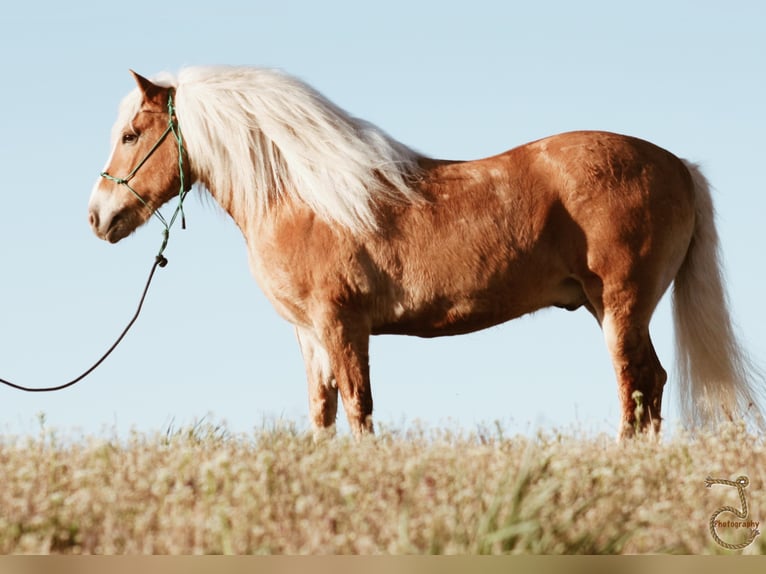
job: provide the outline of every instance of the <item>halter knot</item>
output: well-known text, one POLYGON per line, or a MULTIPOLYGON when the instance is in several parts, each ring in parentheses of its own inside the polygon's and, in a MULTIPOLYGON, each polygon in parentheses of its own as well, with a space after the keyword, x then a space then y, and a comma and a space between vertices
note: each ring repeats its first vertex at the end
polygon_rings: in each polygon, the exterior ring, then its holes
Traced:
POLYGON ((127 184, 128 180, 124 178, 118 178, 110 175, 106 172, 101 172, 99 176, 115 183, 119 185, 127 184))

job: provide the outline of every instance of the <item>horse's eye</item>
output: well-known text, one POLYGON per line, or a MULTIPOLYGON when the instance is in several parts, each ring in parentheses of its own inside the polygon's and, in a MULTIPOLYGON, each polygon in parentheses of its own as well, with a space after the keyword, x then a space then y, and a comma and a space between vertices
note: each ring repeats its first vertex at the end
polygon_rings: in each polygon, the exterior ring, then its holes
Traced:
POLYGON ((138 138, 138 135, 134 133, 127 132, 123 134, 122 139, 122 143, 125 144, 131 144, 136 142, 138 138))

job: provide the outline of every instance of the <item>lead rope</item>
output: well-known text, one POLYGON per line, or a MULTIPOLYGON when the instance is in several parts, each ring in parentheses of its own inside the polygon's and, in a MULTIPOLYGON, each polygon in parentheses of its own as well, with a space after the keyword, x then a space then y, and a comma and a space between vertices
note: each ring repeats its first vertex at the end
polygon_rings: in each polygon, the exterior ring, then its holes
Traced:
POLYGON ((160 220, 164 227, 162 243, 152 266, 135 312, 131 319, 112 345, 108 349, 95 363, 80 375, 70 381, 59 385, 46 387, 28 387, 0 378, 0 383, 21 391, 32 392, 49 392, 61 390, 72 386, 84 379, 103 363, 118 346, 137 320, 139 316, 156 270, 167 265, 167 258, 163 255, 169 240, 170 230, 178 215, 181 214, 182 229, 186 229, 185 216, 183 209, 183 201, 189 190, 185 186, 183 159, 185 152, 179 127, 175 117, 175 109, 173 105, 172 94, 169 94, 168 104, 169 126, 157 142, 126 178, 116 178, 104 172, 99 175, 104 178, 126 187, 149 209, 147 202, 130 186, 128 182, 145 162, 169 133, 173 134, 178 146, 178 163, 180 178, 179 202, 169 222, 157 210, 152 213, 160 220))
POLYGON ((149 288, 153 277, 157 267, 163 267, 168 263, 164 256, 158 255, 151 269, 136 310, 130 321, 111 346, 94 364, 83 373, 74 379, 61 385, 46 387, 28 387, 0 378, 0 383, 21 391, 32 392, 48 392, 61 390, 74 385, 92 373, 117 347, 136 321, 140 313, 149 288))

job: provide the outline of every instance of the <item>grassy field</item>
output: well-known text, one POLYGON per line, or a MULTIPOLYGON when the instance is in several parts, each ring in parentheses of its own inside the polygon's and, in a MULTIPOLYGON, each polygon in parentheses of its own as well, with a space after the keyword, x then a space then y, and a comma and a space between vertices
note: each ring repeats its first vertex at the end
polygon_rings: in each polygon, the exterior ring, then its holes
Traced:
MULTIPOLYGON (((720 485, 705 488, 705 477, 732 479, 747 475, 748 520, 763 522, 758 528, 766 530, 766 446, 738 425, 691 439, 682 437, 659 442, 643 438, 618 446, 613 437, 551 432, 532 437, 505 437, 500 429, 456 433, 446 429, 386 430, 358 443, 344 436, 316 444, 311 437, 292 428, 265 428, 248 435, 234 435, 219 426, 201 425, 149 435, 136 433, 126 439, 83 436, 66 437, 44 427, 36 438, 7 436, 0 438, 0 553, 153 553, 170 554, 225 553, 356 554, 649 553, 761 554, 766 550, 766 533, 742 550, 730 551, 713 541, 708 525, 711 515, 724 505, 742 509, 736 488, 720 485)), ((733 543, 747 539, 745 527, 718 528, 719 537, 733 543)), ((718 521, 742 520, 730 512, 722 512, 718 521)))

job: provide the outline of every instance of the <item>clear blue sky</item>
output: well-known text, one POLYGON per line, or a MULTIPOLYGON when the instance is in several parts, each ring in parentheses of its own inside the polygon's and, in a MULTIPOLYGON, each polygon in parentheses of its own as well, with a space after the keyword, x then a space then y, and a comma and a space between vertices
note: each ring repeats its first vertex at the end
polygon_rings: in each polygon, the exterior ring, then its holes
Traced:
MULTIPOLYGON (((109 153, 109 134, 120 98, 132 88, 129 67, 145 75, 197 64, 246 64, 279 67, 308 81, 338 104, 426 154, 453 159, 479 158, 544 136, 573 129, 605 129, 643 137, 701 164, 714 185, 732 309, 745 342, 757 359, 766 363, 766 312, 763 308, 766 129, 766 34, 766 4, 760 1, 522 2, 388 0, 376 3, 327 1, 183 2, 18 2, 0 14, 0 197, 0 376, 31 385, 52 385, 77 375, 107 347, 131 315, 161 237, 155 221, 114 247, 98 240, 87 226, 86 207, 91 188, 109 153)), ((52 427, 90 432, 163 429, 207 416, 240 432, 280 418, 308 427, 304 369, 291 326, 278 317, 249 275, 243 239, 228 218, 209 202, 190 199, 187 210, 188 230, 172 232, 168 267, 160 271, 139 322, 113 357, 80 386, 54 395, 28 395, 0 387, 0 432, 35 432, 36 414, 43 411, 52 427)), ((613 375, 598 326, 586 311, 547 310, 474 335, 431 340, 403 337, 374 337, 370 350, 376 421, 397 427, 420 419, 431 425, 457 424, 467 429, 499 420, 512 431, 572 426, 615 434, 619 412, 613 375)), ((671 373, 674 356, 669 304, 665 299, 651 324, 658 354, 671 373)), ((678 420, 672 378, 666 389, 665 414, 671 424, 678 420)))

